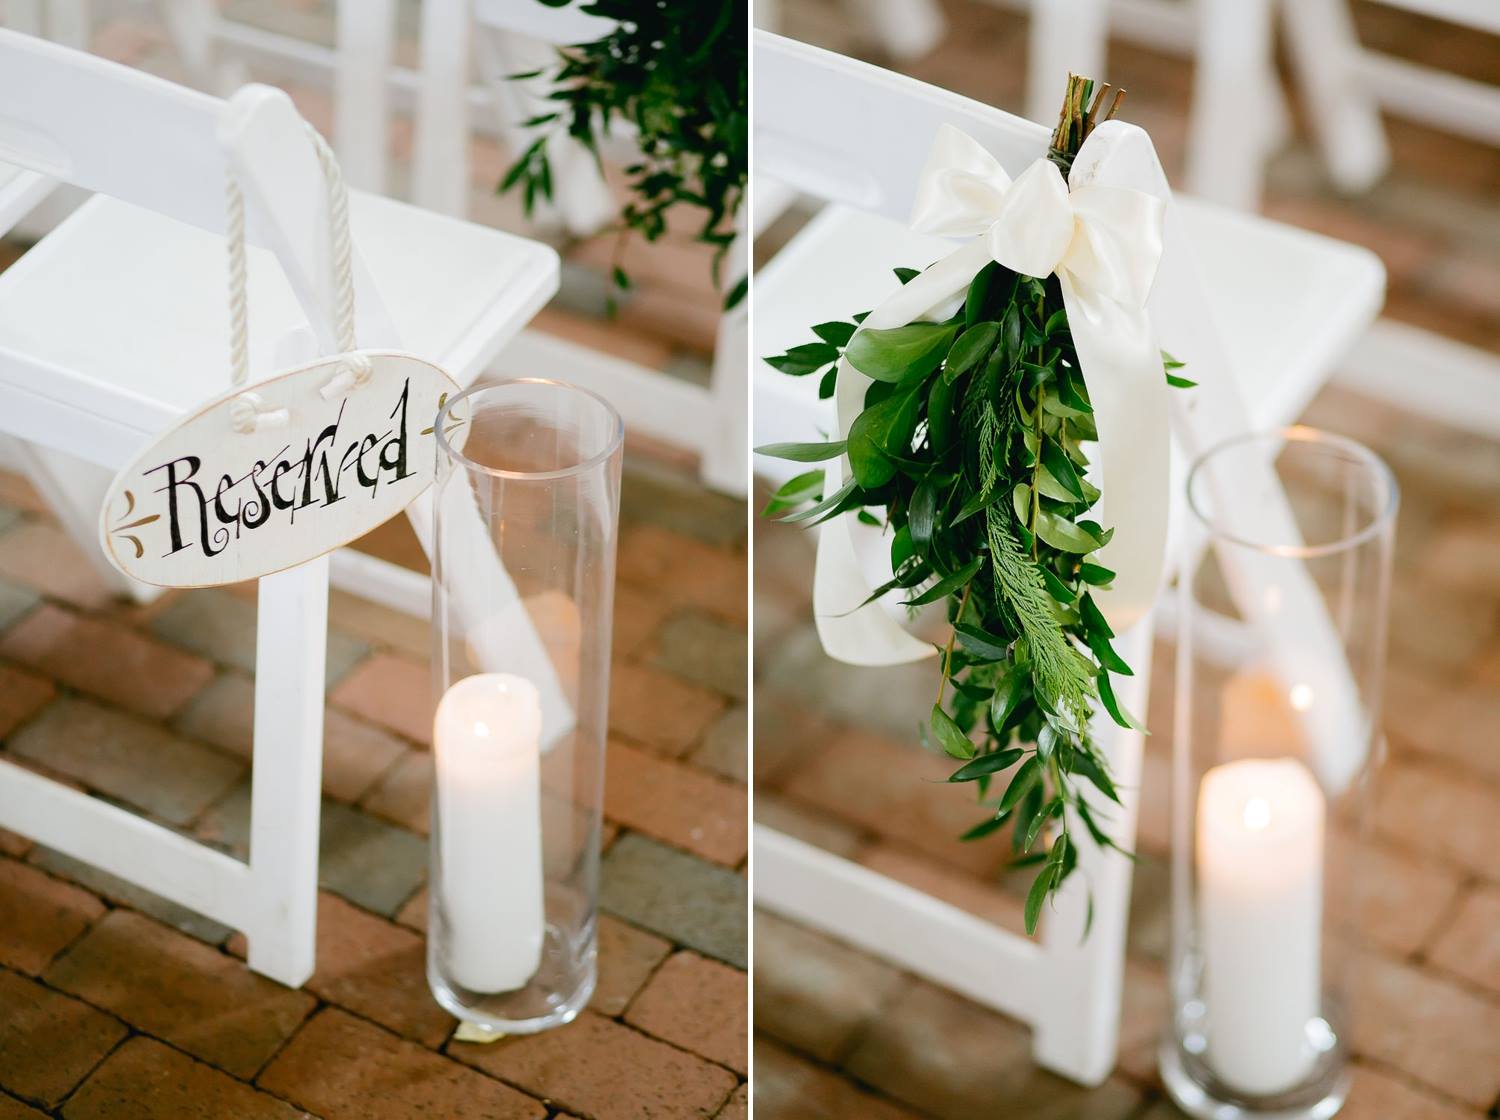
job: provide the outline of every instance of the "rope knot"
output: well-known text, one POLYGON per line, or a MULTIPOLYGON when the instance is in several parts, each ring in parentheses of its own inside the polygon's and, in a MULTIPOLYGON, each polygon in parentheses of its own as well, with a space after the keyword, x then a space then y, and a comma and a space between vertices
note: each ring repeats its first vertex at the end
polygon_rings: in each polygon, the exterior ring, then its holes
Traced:
POLYGON ((355 352, 344 355, 341 360, 338 372, 321 388, 320 394, 324 400, 331 400, 354 391, 367 384, 371 379, 373 364, 369 356, 361 352, 355 352))
POLYGON ((289 421, 288 409, 261 410, 262 399, 254 392, 245 392, 233 398, 230 403, 230 422, 232 430, 239 434, 252 434, 258 431, 285 427, 289 421))

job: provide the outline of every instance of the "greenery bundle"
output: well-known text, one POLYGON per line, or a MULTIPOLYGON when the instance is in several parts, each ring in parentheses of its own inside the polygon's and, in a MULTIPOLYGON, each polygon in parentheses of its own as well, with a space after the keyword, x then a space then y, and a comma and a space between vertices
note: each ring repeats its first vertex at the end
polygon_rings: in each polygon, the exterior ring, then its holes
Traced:
MULTIPOLYGON (((599 141, 616 121, 633 125, 641 159, 625 168, 631 196, 620 213, 620 228, 654 241, 666 231, 666 211, 682 204, 704 212, 697 239, 715 247, 714 280, 719 284, 722 259, 734 237, 734 220, 743 202, 748 176, 748 36, 742 0, 581 0, 581 11, 617 22, 617 29, 598 41, 561 48, 559 69, 514 75, 517 81, 551 76, 553 109, 526 122, 526 126, 547 129, 518 158, 501 181, 500 192, 519 188, 528 215, 540 199, 552 200, 553 185, 546 144, 553 130, 564 130, 597 156, 599 141)), ((739 277, 725 299, 726 309, 743 299, 748 280, 739 277)), ((628 288, 628 276, 616 265, 614 283, 628 288)), ((564 7, 576 0, 536 0, 551 7, 564 7)))
MULTIPOLYGON (((818 339, 766 360, 789 376, 821 375, 820 396, 831 397, 840 357, 873 381, 844 442, 763 446, 763 454, 809 463, 847 454, 852 476, 837 492, 824 495, 821 469, 794 478, 775 494, 766 512, 788 522, 812 524, 846 513, 890 528, 893 577, 871 599, 899 589, 912 609, 944 601, 953 633, 940 653, 940 679, 923 738, 962 762, 948 780, 975 785, 987 816, 962 837, 973 841, 1009 826, 1015 865, 1038 867, 1025 906, 1026 928, 1033 933, 1043 904, 1077 869, 1076 820, 1096 844, 1116 847, 1101 817, 1081 795, 1083 782, 1118 804, 1107 761, 1087 731, 1096 699, 1122 727, 1141 726, 1116 700, 1109 675, 1133 672, 1111 646, 1112 631, 1092 598, 1114 575, 1092 558, 1113 533, 1088 517, 1101 492, 1087 481, 1084 443, 1098 438, 1057 278, 1023 276, 992 261, 973 278, 961 308, 950 318, 884 330, 857 330, 864 315, 812 327, 818 339)), ((1121 94, 1100 114, 1109 88, 1073 77, 1049 156, 1065 172, 1096 121, 1114 116, 1121 94)), ((1170 383, 1193 384, 1169 372, 1180 364, 1163 356, 1170 383)), ((918 272, 902 269, 896 275, 905 284, 918 272)))

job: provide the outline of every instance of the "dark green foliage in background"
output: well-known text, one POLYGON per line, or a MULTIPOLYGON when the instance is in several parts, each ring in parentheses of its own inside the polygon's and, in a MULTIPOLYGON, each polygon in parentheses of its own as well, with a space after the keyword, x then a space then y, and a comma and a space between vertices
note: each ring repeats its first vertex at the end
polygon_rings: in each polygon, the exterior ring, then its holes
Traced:
MULTIPOLYGON (((528 126, 564 130, 598 156, 598 143, 612 125, 624 122, 634 127, 641 158, 625 169, 631 195, 620 214, 621 227, 653 241, 665 232, 667 210, 684 205, 702 213, 697 239, 716 247, 715 283, 723 255, 734 238, 733 222, 743 202, 748 175, 748 37, 742 0, 536 0, 554 8, 578 2, 581 12, 620 22, 617 31, 599 41, 561 48, 558 70, 515 75, 517 80, 551 79, 553 109, 528 121, 528 126)), ((527 149, 505 175, 499 190, 520 189, 528 215, 539 199, 552 199, 552 176, 542 135, 527 149)), ((745 294, 745 279, 737 277, 725 304, 733 307, 745 294)), ((628 280, 617 267, 614 278, 617 287, 628 287, 628 280)))

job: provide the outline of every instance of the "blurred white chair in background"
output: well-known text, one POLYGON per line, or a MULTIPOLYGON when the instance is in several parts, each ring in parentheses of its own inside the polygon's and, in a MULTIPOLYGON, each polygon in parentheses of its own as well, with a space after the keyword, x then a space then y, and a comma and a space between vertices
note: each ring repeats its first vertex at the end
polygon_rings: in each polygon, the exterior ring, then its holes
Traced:
MULTIPOLYGON (((1372 186, 1389 170, 1390 154, 1380 116, 1382 110, 1489 145, 1500 145, 1500 85, 1479 81, 1361 47, 1346 0, 1282 0, 1294 65, 1317 141, 1334 182, 1345 191, 1362 191, 1372 186)), ((1373 0, 1373 2, 1493 35, 1500 35, 1500 4, 1492 0, 1373 0)))
MULTIPOLYGON (((921 165, 941 123, 956 125, 983 145, 1014 175, 1045 151, 1050 129, 931 86, 801 44, 758 32, 753 126, 758 169, 829 203, 756 277, 755 354, 772 355, 809 339, 811 323, 841 319, 876 304, 893 287, 892 266, 921 266, 947 253, 952 243, 905 228, 921 165)), ((1042 1065, 1088 1084, 1101 1082, 1115 1063, 1131 867, 1124 857, 1090 848, 1079 857, 1094 894, 1093 929, 1085 941, 1086 905, 1081 883, 1063 894, 1035 943, 861 865, 763 826, 755 829, 756 902, 828 932, 1032 1025, 1034 1055, 1042 1065)), ((1164 344, 1201 374, 1201 388, 1173 396, 1175 495, 1180 495, 1187 457, 1233 434, 1292 422, 1379 311, 1385 270, 1368 250, 1179 197, 1168 205, 1166 248, 1150 304, 1155 331, 1164 344)), ((755 443, 820 441, 834 428, 832 402, 818 400, 816 377, 793 378, 755 361, 755 443)), ((1166 183, 1149 140, 1139 129, 1120 126, 1113 137, 1116 184, 1166 193, 1166 183)), ((1124 706, 1143 711, 1152 653, 1149 619, 1122 636, 1122 655, 1138 672, 1117 684, 1124 706)), ((1095 728, 1122 792, 1139 786, 1141 738, 1112 725, 1095 728)), ((1134 843, 1134 802, 1111 817, 1115 836, 1127 848, 1134 843)), ((806 466, 761 458, 755 469, 778 482, 806 466)), ((1317 619, 1298 613, 1299 638, 1318 640, 1317 619)), ((1181 537, 1186 518, 1173 516, 1174 534, 1181 537)))
MULTIPOLYGON (((425 0, 422 12, 420 77, 414 137, 414 200, 420 205, 461 214, 468 200, 468 77, 474 42, 499 31, 486 80, 501 95, 530 98, 509 90, 507 57, 528 66, 549 61, 553 48, 609 33, 611 24, 571 8, 555 9, 535 2, 517 3, 513 0, 425 0)), ((630 430, 699 453, 701 478, 707 485, 732 494, 744 494, 748 483, 746 319, 748 305, 745 301, 720 316, 707 388, 535 331, 527 332, 508 349, 503 361, 517 369, 548 370, 609 398, 630 430)), ((582 174, 560 198, 581 218, 580 207, 593 207, 593 200, 577 190, 597 181, 591 158, 572 144, 560 148, 572 175, 582 174)), ((721 269, 727 285, 745 273, 745 236, 736 239, 721 269)), ((630 144, 627 136, 607 139, 605 143, 630 144)), ((748 207, 741 210, 742 231, 748 207)))

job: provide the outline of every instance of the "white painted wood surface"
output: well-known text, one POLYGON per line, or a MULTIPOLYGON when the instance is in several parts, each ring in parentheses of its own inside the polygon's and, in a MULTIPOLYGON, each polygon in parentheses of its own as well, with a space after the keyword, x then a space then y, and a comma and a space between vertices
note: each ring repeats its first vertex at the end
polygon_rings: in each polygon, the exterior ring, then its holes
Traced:
MULTIPOLYGON (((10 32, 0 32, 0 132, 25 139, 5 153, 22 167, 100 192, 0 276, 0 430, 114 472, 155 436, 229 383, 224 233, 226 167, 235 166, 249 211, 251 384, 287 359, 334 348, 333 294, 322 176, 300 119, 282 91, 251 87, 229 104, 127 68, 10 32)), ((108 804, 8 765, 0 767, 0 823, 245 932, 251 967, 294 986, 313 971, 328 560, 323 557, 261 580, 250 862, 241 863, 108 804)), ((533 242, 355 192, 351 199, 359 341, 370 346, 406 347, 435 359, 462 382, 471 381, 557 288, 557 255, 533 242)), ((95 519, 99 494, 92 482, 57 475, 65 524, 95 519)), ((92 532, 79 543, 97 550, 92 532)))
MULTIPOLYGON (((1015 174, 1043 152, 1049 130, 944 91, 772 36, 756 36, 755 143, 759 170, 807 194, 834 202, 757 274, 754 348, 759 356, 805 341, 809 324, 870 306, 894 284, 889 267, 923 265, 945 252, 947 244, 903 229, 922 160, 940 123, 954 124, 980 141, 1015 174)), ((1032 1024, 1036 1057, 1047 1067, 1086 1083, 1098 1083, 1114 1065, 1130 876, 1129 862, 1086 848, 1080 858, 1097 897, 1093 933, 1084 942, 1081 882, 1045 917, 1041 943, 1029 943, 861 867, 757 828, 756 902, 828 931, 1032 1024), (1040 987, 1064 997, 1042 1001, 1027 996, 1040 987)), ((1174 428, 1188 452, 1249 425, 1289 421, 1378 310, 1384 280, 1379 261, 1367 252, 1273 224, 1196 204, 1169 207, 1166 252, 1151 303, 1153 322, 1164 345, 1203 374, 1205 389, 1173 396, 1174 428), (1278 332, 1266 332, 1265 294, 1288 287, 1287 276, 1307 286, 1291 298, 1318 301, 1318 317, 1302 317, 1291 302, 1278 332), (1208 285, 1192 259, 1196 249, 1222 254, 1223 270, 1207 268, 1208 285), (1255 386, 1247 406, 1236 384, 1255 386), (1250 293, 1237 321, 1228 313, 1250 293)), ((754 371, 756 443, 825 438, 831 419, 809 378, 790 378, 757 361, 754 371)), ((1107 162, 1112 181, 1142 189, 1164 188, 1164 179, 1145 134, 1130 128, 1107 162)), ((1145 710, 1151 630, 1149 620, 1122 637, 1121 652, 1138 670, 1118 690, 1126 708, 1145 710)), ((1109 725, 1097 732, 1122 788, 1138 784, 1141 738, 1109 725)), ((1134 838, 1134 803, 1129 801, 1114 830, 1127 847, 1134 838)), ((788 467, 762 459, 756 465, 774 475, 788 467)))

